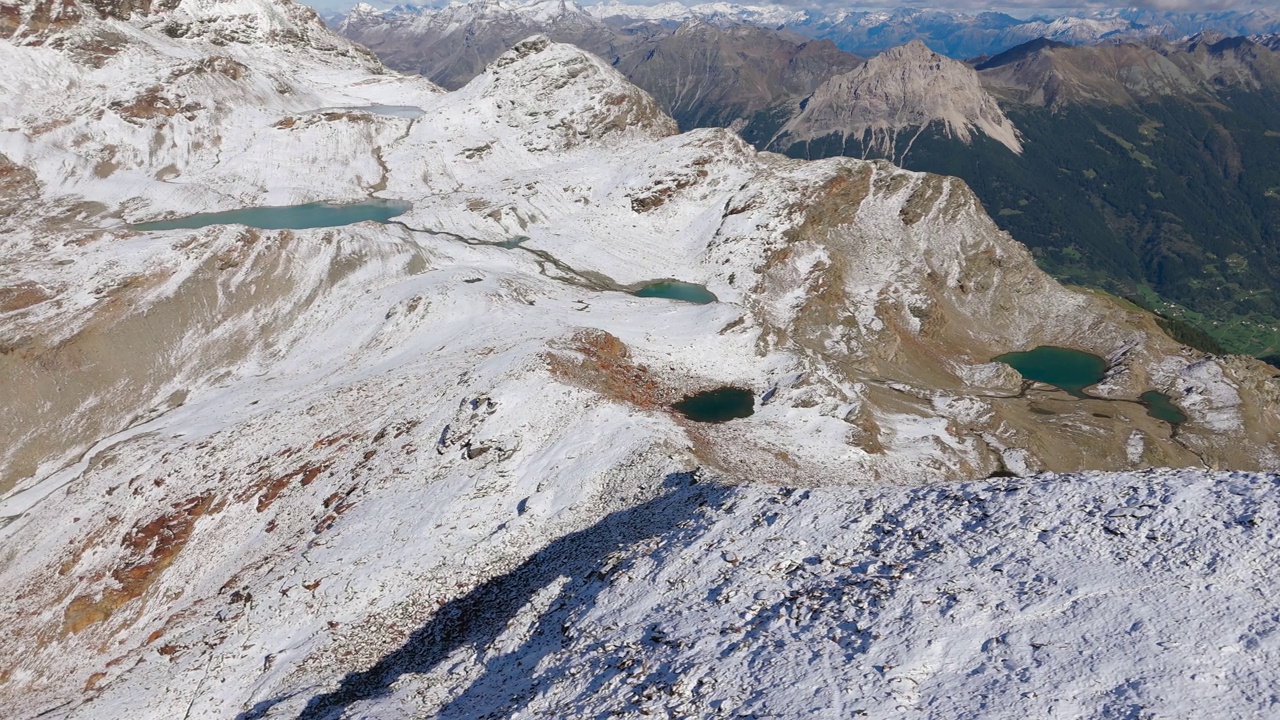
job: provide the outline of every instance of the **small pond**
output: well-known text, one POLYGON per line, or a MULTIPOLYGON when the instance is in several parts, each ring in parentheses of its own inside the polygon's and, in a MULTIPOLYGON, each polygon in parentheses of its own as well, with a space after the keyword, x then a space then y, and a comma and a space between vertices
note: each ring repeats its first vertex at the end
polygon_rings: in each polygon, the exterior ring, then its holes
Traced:
POLYGON ((1186 421, 1188 417, 1173 403, 1168 395, 1155 391, 1147 391, 1140 396, 1140 401, 1146 409, 1149 416, 1176 425, 1186 421))
POLYGON ((708 423, 722 423, 734 419, 751 416, 754 411, 754 394, 749 390, 733 387, 722 387, 691 395, 674 404, 673 408, 690 420, 708 423))
POLYGON ((1011 366, 1027 379, 1055 386, 1076 397, 1083 398, 1088 397, 1082 390, 1101 381, 1107 371, 1107 363, 1103 358, 1086 352, 1053 346, 1040 346, 1031 351, 1006 353, 992 359, 1011 366))
POLYGON ((718 298, 704 286, 696 284, 671 280, 652 283, 645 285, 632 293, 634 296, 645 298, 660 298, 676 300, 699 304, 707 304, 716 302, 718 298))
POLYGON ((375 199, 356 203, 346 204, 312 203, 303 205, 250 208, 222 212, 204 213, 168 220, 133 224, 128 227, 138 231, 156 231, 204 228, 213 225, 239 224, 265 230, 300 229, 341 226, 366 221, 385 222, 408 211, 413 206, 408 202, 375 199))

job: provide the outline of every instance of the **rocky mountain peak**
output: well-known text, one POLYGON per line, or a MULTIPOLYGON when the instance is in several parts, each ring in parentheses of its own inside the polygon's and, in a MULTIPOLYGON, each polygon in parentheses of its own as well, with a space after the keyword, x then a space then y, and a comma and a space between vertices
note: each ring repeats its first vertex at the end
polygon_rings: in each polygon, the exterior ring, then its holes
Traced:
POLYGON ((596 24, 595 19, 589 15, 583 7, 572 0, 538 0, 519 7, 519 12, 533 19, 545 22, 564 22, 568 21, 581 23, 596 24))
POLYGON ((540 33, 520 41, 490 64, 483 74, 465 88, 464 92, 476 92, 492 104, 500 121, 507 126, 522 128, 523 144, 535 150, 564 149, 620 132, 638 132, 653 139, 677 133, 676 124, 649 95, 597 57, 572 45, 557 43, 540 33))
POLYGON ((1211 47, 1229 38, 1228 34, 1215 30, 1207 30, 1187 37, 1186 43, 1189 49, 1193 49, 1199 46, 1204 46, 1211 47))
POLYGON ((889 49, 877 56, 883 62, 908 60, 918 62, 931 62, 943 57, 932 51, 922 40, 914 39, 905 44, 889 49))
POLYGON ((1042 37, 1014 47, 993 56, 976 65, 974 69, 981 71, 1014 63, 1042 52, 1050 52, 1059 48, 1071 47, 1067 44, 1042 37))
POLYGON ((933 123, 940 123, 947 134, 968 143, 975 129, 998 141, 1017 154, 1022 150, 1016 129, 994 100, 983 88, 974 68, 931 51, 923 42, 913 41, 902 46, 885 51, 853 71, 835 76, 819 87, 803 104, 803 110, 783 127, 780 135, 792 142, 812 140, 834 135, 863 138, 869 136, 868 146, 892 157, 899 133, 919 133, 933 123))
POLYGON ((349 20, 357 18, 366 19, 376 18, 382 15, 382 11, 367 3, 358 3, 351 8, 346 17, 349 20))
POLYGON ((339 33, 373 50, 390 66, 399 70, 421 74, 449 89, 460 88, 516 43, 535 34, 544 34, 555 41, 572 43, 595 50, 612 46, 612 32, 572 0, 535 0, 531 2, 508 2, 497 0, 475 0, 471 2, 454 3, 438 9, 413 6, 372 13, 353 10, 336 26, 339 33))
POLYGON ((547 36, 539 34, 530 37, 514 45, 511 50, 501 56, 494 62, 493 67, 498 68, 507 67, 529 57, 547 50, 553 44, 547 36))

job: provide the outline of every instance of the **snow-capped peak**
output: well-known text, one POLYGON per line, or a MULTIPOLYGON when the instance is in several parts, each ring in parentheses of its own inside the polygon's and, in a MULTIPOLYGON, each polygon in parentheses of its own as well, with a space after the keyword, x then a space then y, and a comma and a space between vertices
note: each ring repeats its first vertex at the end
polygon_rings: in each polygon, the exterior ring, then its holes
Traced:
POLYGON ((518 43, 488 66, 483 74, 467 85, 459 94, 491 103, 496 116, 503 125, 520 129, 522 144, 534 150, 564 149, 614 134, 639 133, 651 138, 665 137, 677 131, 674 121, 664 114, 652 98, 599 58, 572 45, 555 43, 544 35, 535 35, 518 43))
POLYGON ((366 22, 406 22, 425 31, 429 28, 444 29, 465 27, 474 24, 520 22, 530 26, 557 23, 578 23, 593 24, 597 21, 581 6, 573 0, 470 0, 466 2, 453 2, 440 9, 414 5, 398 6, 389 11, 374 14, 352 10, 343 21, 343 25, 359 25, 366 22))
POLYGON ((741 23, 759 25, 765 27, 775 27, 802 22, 810 18, 811 11, 780 5, 747 5, 725 2, 715 2, 687 5, 677 2, 665 2, 652 5, 630 4, 614 0, 587 6, 586 11, 598 18, 621 17, 652 21, 681 21, 693 18, 698 18, 719 24, 736 24, 741 23))

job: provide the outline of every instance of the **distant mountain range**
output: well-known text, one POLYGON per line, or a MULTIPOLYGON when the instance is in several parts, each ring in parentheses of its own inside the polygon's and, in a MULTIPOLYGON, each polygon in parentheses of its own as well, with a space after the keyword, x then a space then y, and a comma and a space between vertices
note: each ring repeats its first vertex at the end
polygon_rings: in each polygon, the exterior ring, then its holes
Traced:
MULTIPOLYGON (((721 26, 749 25, 790 32, 806 38, 831 40, 839 49, 865 57, 919 38, 935 51, 958 59, 993 54, 1041 37, 1074 45, 1155 37, 1172 40, 1208 31, 1247 36, 1280 34, 1280 11, 1270 8, 1215 12, 1163 12, 1137 8, 1094 10, 1062 15, 1019 18, 1000 12, 967 12, 938 9, 905 8, 873 11, 799 9, 782 5, 743 5, 720 2, 687 5, 672 1, 649 6, 612 1, 581 6, 561 0, 535 0, 531 2, 500 3, 503 8, 534 21, 544 21, 558 14, 581 12, 619 28, 640 21, 675 25, 693 18, 721 26)), ((383 12, 362 4, 353 11, 356 15, 380 14, 402 17, 428 15, 464 4, 402 5, 383 12)), ((333 25, 348 16, 330 19, 333 25)))
POLYGON ((405 8, 383 13, 362 5, 336 25, 339 32, 371 49, 389 66, 402 71, 419 73, 448 89, 460 88, 507 48, 533 33, 542 33, 558 42, 571 43, 603 58, 633 81, 653 94, 684 129, 705 126, 728 126, 736 120, 741 122, 784 101, 806 97, 831 75, 857 68, 864 60, 839 50, 830 41, 813 41, 791 33, 749 25, 719 25, 696 19, 677 24, 644 21, 618 26, 601 21, 576 4, 557 0, 520 5, 490 2, 459 3, 439 10, 405 8))
POLYGON ((858 55, 871 55, 916 39, 926 42, 933 50, 952 57, 968 58, 984 54, 993 54, 1041 37, 1072 44, 1091 44, 1105 41, 1157 37, 1171 40, 1211 30, 1230 35, 1256 35, 1280 32, 1280 11, 1268 9, 1206 13, 1162 12, 1140 9, 1100 10, 1025 19, 998 12, 966 12, 938 9, 907 8, 869 11, 836 11, 800 10, 777 5, 760 6, 712 3, 687 6, 673 2, 647 7, 614 2, 585 6, 588 13, 614 23, 637 20, 678 22, 695 18, 719 24, 751 24, 777 29, 785 29, 806 37, 831 40, 841 49, 858 55))

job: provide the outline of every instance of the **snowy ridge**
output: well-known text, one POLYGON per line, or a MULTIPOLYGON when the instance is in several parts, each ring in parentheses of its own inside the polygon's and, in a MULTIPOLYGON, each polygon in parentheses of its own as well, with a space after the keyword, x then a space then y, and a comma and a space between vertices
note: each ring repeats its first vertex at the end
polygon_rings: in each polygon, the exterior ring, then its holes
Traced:
MULTIPOLYGON (((478 141, 500 135, 503 130, 513 131, 522 149, 534 152, 563 151, 608 135, 619 135, 610 141, 619 144, 627 136, 652 140, 676 134, 676 126, 658 107, 650 96, 627 82, 600 59, 571 46, 551 43, 545 36, 535 36, 522 41, 492 63, 487 72, 462 91, 439 104, 438 113, 444 123, 457 122, 442 133, 453 140, 469 134, 478 141)), ((409 135, 407 145, 420 141, 418 135, 409 135)), ((488 150, 475 151, 486 155, 488 150)))
POLYGON ((510 2, 495 0, 483 0, 478 2, 453 3, 441 8, 400 7, 384 12, 352 11, 336 26, 338 32, 372 49, 393 66, 432 78, 449 89, 456 89, 479 74, 487 64, 522 40, 537 34, 549 34, 560 40, 588 47, 608 42, 613 33, 571 0, 538 0, 534 2, 510 2))
MULTIPOLYGON (((1162 716, 1266 716, 1275 710, 1269 667, 1280 660, 1276 599, 1264 592, 1280 516, 1276 476, 1158 472, 1116 475, 1050 476, 911 489, 851 488, 796 491, 777 488, 708 489, 700 492, 709 505, 681 526, 614 548, 590 545, 590 533, 626 523, 616 515, 574 541, 559 543, 445 609, 477 618, 462 633, 448 634, 444 618, 429 623, 374 672, 350 678, 339 691, 312 698, 312 710, 363 713, 438 713, 443 717, 638 714, 683 717, 800 716, 954 718, 980 713, 985 717, 1107 716, 1134 712, 1162 716), (456 639, 443 647, 427 645, 441 633, 456 639)), ((674 509, 654 501, 657 517, 678 521, 674 509)), ((694 488, 677 488, 672 496, 699 497, 694 488)))

